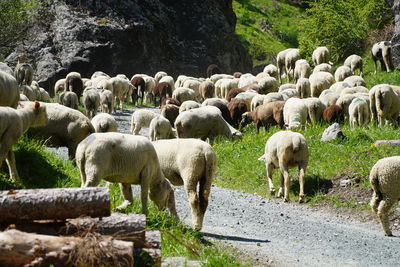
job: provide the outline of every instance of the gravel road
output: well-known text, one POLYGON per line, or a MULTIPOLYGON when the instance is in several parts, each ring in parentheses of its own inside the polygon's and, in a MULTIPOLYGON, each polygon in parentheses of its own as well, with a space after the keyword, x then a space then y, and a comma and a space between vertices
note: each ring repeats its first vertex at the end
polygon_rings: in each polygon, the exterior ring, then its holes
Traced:
MULTIPOLYGON (((378 223, 362 223, 343 216, 312 208, 305 204, 285 203, 280 199, 268 199, 245 193, 213 186, 202 232, 211 238, 219 240, 239 249, 257 261, 259 265, 288 266, 400 266, 400 232, 393 231, 397 237, 385 237, 378 223)), ((183 188, 176 188, 176 203, 179 216, 186 224, 191 225, 191 220, 189 207, 183 188)), ((117 113, 116 118, 119 123, 121 132, 129 132, 131 110, 121 113, 117 113)), ((140 131, 144 135, 148 135, 147 129, 140 131)))

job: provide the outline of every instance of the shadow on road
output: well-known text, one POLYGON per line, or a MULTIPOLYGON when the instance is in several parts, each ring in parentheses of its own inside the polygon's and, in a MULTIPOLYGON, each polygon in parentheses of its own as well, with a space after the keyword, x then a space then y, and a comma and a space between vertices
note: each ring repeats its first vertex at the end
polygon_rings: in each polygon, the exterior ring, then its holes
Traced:
POLYGON ((270 241, 268 240, 252 239, 240 237, 235 236, 231 236, 221 235, 210 233, 203 233, 204 235, 205 236, 221 240, 239 241, 242 242, 250 242, 265 243, 269 243, 270 241))

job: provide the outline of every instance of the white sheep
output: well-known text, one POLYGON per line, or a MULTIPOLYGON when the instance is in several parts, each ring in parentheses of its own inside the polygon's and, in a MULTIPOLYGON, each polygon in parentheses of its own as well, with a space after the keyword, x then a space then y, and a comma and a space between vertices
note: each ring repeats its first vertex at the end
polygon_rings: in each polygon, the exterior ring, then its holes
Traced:
POLYGON ((58 147, 67 146, 70 159, 74 158, 77 145, 87 136, 95 131, 89 119, 79 111, 54 103, 44 103, 46 107, 46 111, 48 115, 48 122, 46 126, 31 127, 27 132, 32 136, 46 140, 46 145, 58 147))
POLYGON ((255 76, 250 73, 245 73, 244 75, 243 73, 239 79, 238 86, 236 87, 241 88, 242 88, 251 84, 257 83, 257 80, 255 76))
POLYGON ((63 78, 58 80, 57 81, 54 86, 54 96, 55 96, 60 92, 66 91, 64 89, 65 80, 67 79, 63 78))
POLYGON ((153 141, 163 139, 170 139, 175 138, 172 127, 169 121, 169 120, 162 116, 157 116, 151 120, 149 127, 149 136, 151 141, 153 141))
POLYGON ((253 97, 257 95, 258 95, 258 93, 249 91, 245 91, 240 93, 235 96, 236 99, 242 99, 246 102, 247 110, 250 110, 251 102, 253 97))
POLYGON ((285 62, 286 54, 294 48, 289 48, 279 52, 276 57, 277 65, 276 65, 278 69, 279 82, 282 83, 282 77, 287 74, 286 73, 285 62))
POLYGON ((45 102, 49 102, 50 100, 50 96, 48 92, 43 88, 40 87, 39 90, 40 91, 40 95, 39 100, 45 102))
POLYGON ((282 96, 283 96, 284 100, 285 101, 290 98, 295 97, 299 97, 299 94, 297 89, 293 88, 289 89, 287 89, 281 92, 282 96))
POLYGON ((332 66, 330 64, 326 63, 321 63, 323 64, 316 65, 314 68, 313 73, 322 72, 327 72, 332 73, 332 66))
POLYGON ((185 189, 191 209, 193 225, 193 228, 198 231, 202 228, 204 216, 208 205, 208 200, 210 193, 212 183, 216 170, 216 165, 217 157, 211 146, 205 142, 197 139, 174 139, 170 140, 163 140, 152 142, 157 153, 162 171, 167 179, 175 186, 179 186, 183 185, 185 189))
MULTIPOLYGON (((103 79, 98 80, 100 81, 95 81, 96 86, 95 87, 95 88, 100 89, 108 90, 112 92, 114 91, 113 85, 111 81, 104 76, 99 76, 103 79)), ((92 87, 94 87, 93 84, 92 87)), ((89 85, 88 87, 90 87, 89 85)))
POLYGON ((307 118, 308 112, 308 110, 306 104, 301 99, 297 98, 291 98, 286 101, 283 111, 283 112, 285 127, 289 129, 295 129, 300 127, 305 126, 307 118))
POLYGON ((268 74, 271 77, 275 77, 273 78, 278 79, 279 73, 278 69, 275 65, 271 64, 268 65, 264 67, 263 72, 268 74))
POLYGON ((329 89, 331 85, 335 83, 334 77, 333 77, 331 73, 327 72, 318 72, 312 74, 309 79, 310 83, 310 89, 312 98, 313 97, 319 97, 319 96, 323 90, 328 89, 329 89))
POLYGON ((221 98, 226 98, 227 95, 230 90, 234 88, 238 88, 239 84, 239 79, 235 78, 233 79, 222 79, 218 81, 221 81, 219 85, 220 90, 220 94, 221 98))
POLYGON ((306 141, 302 134, 290 131, 279 131, 271 136, 267 141, 265 147, 265 154, 258 159, 266 162, 266 170, 270 193, 275 195, 275 188, 272 179, 273 172, 275 168, 279 168, 281 172, 280 179, 280 187, 278 193, 278 197, 284 196, 284 201, 288 203, 289 199, 290 179, 288 170, 289 168, 298 167, 299 171, 299 183, 300 187, 299 194, 299 202, 304 202, 304 194, 305 174, 308 163, 309 153, 306 141))
POLYGON ((362 94, 369 94, 369 90, 365 87, 363 86, 357 86, 353 87, 349 87, 345 88, 341 91, 340 95, 351 94, 361 93, 362 94))
POLYGON ((277 92, 278 90, 278 84, 276 78, 272 77, 266 77, 258 80, 258 84, 260 87, 260 94, 266 94, 272 92, 277 92))
POLYGON ((288 77, 288 80, 290 80, 294 77, 294 73, 295 65, 296 61, 300 59, 300 50, 298 49, 290 49, 292 50, 288 51, 285 57, 285 63, 286 73, 288 77))
POLYGON ((267 97, 267 95, 258 94, 254 96, 251 101, 250 107, 250 111, 254 111, 258 106, 263 105, 264 101, 267 97))
POLYGON ((353 75, 348 77, 343 81, 346 83, 351 87, 360 86, 366 86, 366 84, 363 78, 359 76, 355 75, 353 75))
POLYGON ((114 112, 113 107, 114 106, 113 103, 114 99, 113 94, 111 91, 105 89, 101 89, 100 91, 99 89, 100 99, 100 107, 102 112, 111 114, 112 113, 114 112))
POLYGON ((207 79, 207 80, 201 83, 199 87, 199 91, 200 95, 203 99, 213 98, 215 95, 215 86, 213 82, 211 80, 207 79))
POLYGON ((330 60, 330 53, 327 47, 323 46, 322 47, 318 47, 313 51, 312 56, 312 60, 314 64, 314 66, 316 66, 323 63, 332 63, 328 60, 330 60))
POLYGON ((0 106, 9 106, 15 108, 17 108, 20 94, 17 81, 16 80, 13 76, 5 72, 1 71, 0 72, 0 106))
POLYGON ((306 98, 310 96, 311 96, 310 82, 308 78, 301 78, 297 80, 296 87, 297 92, 299 97, 302 98, 306 98))
POLYGON ((159 83, 164 82, 168 83, 170 86, 173 92, 175 89, 175 85, 173 77, 171 76, 165 75, 167 76, 163 76, 159 81, 159 83))
POLYGON ((170 184, 165 178, 161 170, 156 152, 150 141, 145 137, 112 132, 106 133, 95 133, 89 136, 79 144, 76 153, 76 162, 81 175, 82 187, 90 187, 97 186, 99 182, 103 179, 109 182, 120 183, 121 191, 125 201, 116 210, 120 210, 124 209, 133 204, 132 184, 140 184, 141 190, 142 213, 148 215, 148 195, 160 210, 169 207, 170 213, 176 216, 174 192, 170 184))
POLYGON ((263 78, 270 77, 268 73, 262 72, 259 73, 255 76, 257 80, 258 81, 263 78))
POLYGON ((349 106, 348 110, 349 112, 349 122, 351 127, 362 126, 366 126, 370 119, 370 116, 369 105, 366 100, 362 98, 358 97, 354 98, 349 106))
POLYGON ((118 105, 120 110, 123 110, 123 104, 127 98, 131 95, 132 86, 129 80, 118 77, 114 77, 110 79, 110 81, 113 87, 114 105, 115 103, 114 111, 118 105))
POLYGON ((148 128, 152 119, 160 115, 158 114, 153 111, 145 109, 139 109, 132 114, 131 123, 131 133, 134 135, 138 135, 142 127, 148 128))
POLYGON ((363 64, 362 59, 360 56, 353 54, 346 58, 343 65, 349 67, 351 70, 354 75, 357 68, 359 71, 359 76, 362 77, 363 68, 363 64))
POLYGON ((154 78, 157 84, 158 83, 159 83, 162 78, 168 75, 167 73, 163 71, 160 71, 155 74, 154 78))
POLYGON ((114 117, 111 115, 107 113, 100 113, 96 115, 91 119, 91 122, 95 130, 95 132, 118 132, 118 126, 116 121, 114 117))
POLYGON ((278 92, 281 92, 288 89, 296 89, 296 84, 291 83, 288 83, 280 85, 279 90, 278 88, 278 92))
POLYGON ((69 91, 65 91, 61 93, 59 97, 59 104, 61 104, 67 107, 72 108, 78 110, 78 97, 75 92, 69 91))
POLYGON ((30 101, 34 101, 37 100, 37 93, 31 86, 25 85, 20 85, 19 88, 20 93, 24 94, 30 101))
POLYGON ((20 94, 19 97, 19 101, 30 101, 24 94, 20 94))
POLYGON ((179 87, 175 89, 172 94, 172 98, 174 98, 178 100, 181 103, 188 100, 192 100, 195 101, 197 97, 197 95, 195 91, 189 88, 179 87))
POLYGON ((338 105, 342 108, 343 112, 344 115, 346 119, 348 118, 349 110, 349 106, 354 98, 359 97, 369 101, 369 96, 365 94, 361 94, 357 93, 355 94, 345 94, 340 96, 336 102, 336 105, 338 105))
POLYGON ((183 83, 182 87, 191 89, 195 92, 196 96, 196 97, 200 96, 199 89, 199 87, 201 83, 199 80, 192 78, 194 79, 186 79, 183 83))
POLYGON ((274 92, 272 93, 268 93, 264 98, 263 104, 270 103, 268 102, 280 101, 284 101, 284 98, 282 94, 278 92, 274 92))
POLYGON ((381 69, 384 71, 390 72, 393 66, 391 51, 392 49, 392 45, 391 41, 382 41, 377 43, 376 43, 372 46, 371 51, 371 55, 374 62, 374 65, 375 69, 374 74, 376 74, 377 70, 377 66, 376 61, 379 60, 381 65, 381 69))
POLYGON ((89 118, 93 118, 96 114, 100 106, 100 95, 97 89, 92 88, 88 88, 84 90, 83 95, 83 104, 86 110, 86 114, 89 118))
POLYGON ((337 68, 334 74, 334 75, 336 82, 344 81, 346 78, 352 76, 353 74, 352 70, 349 67, 345 66, 341 66, 337 68))
POLYGON ((92 79, 90 80, 94 79, 98 77, 101 77, 102 76, 107 78, 108 79, 112 78, 107 74, 101 71, 97 71, 93 73, 90 79, 92 79))
POLYGON ((344 82, 336 82, 330 86, 329 89, 333 91, 335 93, 340 95, 341 91, 345 88, 350 87, 350 85, 344 82))
POLYGON ((219 103, 226 105, 230 104, 229 103, 226 99, 216 98, 209 98, 205 100, 204 100, 201 105, 203 106, 212 105, 213 105, 218 102, 219 103))
POLYGON ((217 107, 211 106, 205 106, 195 109, 193 109, 180 113, 176 119, 175 124, 175 128, 177 132, 179 138, 199 138, 204 141, 208 138, 211 144, 215 136, 223 135, 231 139, 242 136, 241 132, 235 129, 230 125, 223 119, 221 111, 217 107))
POLYGON ((14 77, 15 79, 14 75, 14 72, 6 63, 2 62, 0 62, 0 71, 6 72, 8 74, 14 77))
POLYGON ((373 190, 373 194, 370 203, 370 205, 373 211, 378 217, 385 235, 392 236, 392 232, 389 225, 389 220, 388 216, 391 209, 400 199, 400 156, 395 156, 391 157, 383 158, 377 161, 370 171, 369 180, 373 190))
POLYGON ((0 107, 0 165, 6 160, 9 170, 10 178, 15 181, 19 181, 19 177, 16 165, 15 156, 12 147, 27 129, 33 126, 39 126, 46 125, 48 121, 46 110, 46 107, 37 102, 32 103, 19 104, 23 108, 17 109, 9 107, 0 107))
POLYGON ((233 79, 234 77, 233 75, 223 74, 215 74, 211 76, 210 79, 214 84, 220 79, 226 78, 233 79))
POLYGON ((311 68, 308 62, 304 59, 300 59, 296 61, 294 71, 294 80, 296 83, 298 79, 301 78, 309 78, 309 77, 311 73, 311 68))
POLYGON ((17 81, 18 85, 26 85, 30 86, 32 82, 33 78, 33 73, 34 73, 33 69, 31 65, 27 63, 20 63, 18 60, 18 63, 15 69, 14 74, 15 77, 17 81))
POLYGON ((323 113, 327 106, 318 98, 312 97, 308 98, 303 99, 303 100, 307 107, 308 111, 308 117, 312 125, 313 124, 314 124, 321 120, 322 116, 323 113))
POLYGON ((201 104, 195 101, 191 100, 186 100, 188 101, 184 101, 179 108, 179 113, 181 113, 188 110, 196 108, 198 108, 202 105, 201 104))
POLYGON ((380 125, 388 124, 390 121, 395 123, 399 116, 400 112, 400 97, 393 89, 390 85, 385 84, 381 84, 376 86, 371 89, 371 93, 374 93, 373 97, 370 96, 370 102, 371 112, 373 117, 377 116, 379 124, 380 125))
POLYGON ((331 106, 332 105, 336 104, 337 101, 340 96, 341 95, 337 93, 330 89, 325 89, 327 90, 323 90, 319 97, 319 98, 323 104, 327 107, 331 106))

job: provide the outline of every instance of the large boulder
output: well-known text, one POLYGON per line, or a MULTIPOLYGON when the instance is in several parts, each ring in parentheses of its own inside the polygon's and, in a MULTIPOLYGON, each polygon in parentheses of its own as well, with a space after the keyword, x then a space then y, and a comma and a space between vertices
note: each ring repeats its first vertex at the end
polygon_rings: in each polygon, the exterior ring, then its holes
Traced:
POLYGON ((153 76, 157 71, 163 70, 174 76, 181 74, 205 77, 208 64, 217 64, 224 73, 232 73, 236 71, 249 72, 252 66, 251 59, 235 34, 236 17, 232 9, 232 0, 175 1, 169 0, 124 1, 112 0, 56 0, 47 10, 49 20, 45 23, 38 23, 32 30, 32 39, 28 40, 5 60, 14 65, 20 53, 26 54, 27 60, 35 66, 35 80, 51 94, 54 83, 71 71, 80 71, 83 77, 88 77, 99 69, 111 75, 123 73, 129 77, 136 73, 146 73, 153 76))
POLYGON ((393 63, 395 68, 398 69, 400 68, 400 0, 387 0, 388 4, 391 5, 394 12, 395 18, 395 27, 394 34, 391 40, 392 44, 392 55, 393 63))

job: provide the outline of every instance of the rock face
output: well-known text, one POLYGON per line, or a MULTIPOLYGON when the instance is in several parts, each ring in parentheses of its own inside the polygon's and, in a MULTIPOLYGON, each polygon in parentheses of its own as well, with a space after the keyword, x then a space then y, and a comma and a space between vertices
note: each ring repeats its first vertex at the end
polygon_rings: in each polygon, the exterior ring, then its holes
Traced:
POLYGON ((392 3, 392 8, 394 12, 395 18, 395 27, 394 34, 391 41, 392 41, 392 55, 393 63, 395 68, 398 69, 400 68, 400 0, 396 0, 392 1, 387 1, 390 6, 392 3))
POLYGON ((346 138, 341 130, 341 129, 338 123, 334 123, 325 129, 320 140, 325 142, 334 140, 339 138, 343 139, 346 138))
POLYGON ((88 77, 97 70, 101 70, 111 75, 122 73, 130 77, 136 73, 146 73, 153 76, 160 69, 174 76, 181 74, 205 77, 208 64, 217 64, 224 73, 231 73, 235 71, 248 72, 252 66, 251 59, 235 34, 236 17, 232 9, 232 0, 175 1, 169 0, 128 0, 124 1, 112 0, 54 0, 48 10, 49 23, 35 26, 31 31, 32 38, 10 55, 5 61, 16 64, 18 54, 24 53, 30 63, 35 65, 35 78, 41 86, 52 93, 51 89, 57 80, 64 77, 69 71, 80 71, 83 77, 88 77))

